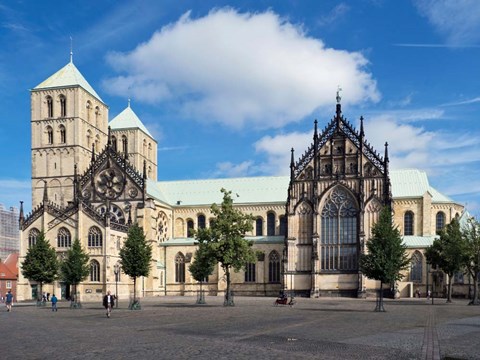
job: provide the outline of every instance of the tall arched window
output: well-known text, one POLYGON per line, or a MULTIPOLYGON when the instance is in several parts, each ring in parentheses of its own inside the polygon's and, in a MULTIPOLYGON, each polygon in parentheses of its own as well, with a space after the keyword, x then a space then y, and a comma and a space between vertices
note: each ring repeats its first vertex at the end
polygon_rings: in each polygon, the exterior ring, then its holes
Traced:
POLYGON ((414 213, 411 211, 406 211, 404 215, 404 235, 408 236, 413 235, 414 235, 414 213))
POLYGON ((321 215, 321 260, 321 269, 328 271, 355 271, 358 267, 357 238, 357 219, 358 213, 355 201, 351 194, 341 187, 336 187, 328 196, 323 207, 321 215))
POLYGON ((95 109, 95 125, 97 128, 101 128, 100 119, 100 110, 98 106, 96 106, 95 109))
POLYGON ((89 229, 88 236, 88 246, 91 247, 102 247, 103 245, 102 233, 98 227, 94 226, 89 229))
POLYGON ((268 279, 269 283, 279 283, 280 281, 280 257, 278 252, 274 250, 269 254, 269 268, 268 279))
POLYGON ((38 229, 34 228, 33 228, 29 231, 28 240, 28 244, 29 248, 35 245, 37 240, 37 238, 39 234, 40 233, 38 229))
POLYGON ((61 144, 65 144, 66 142, 66 130, 64 125, 60 125, 59 128, 60 138, 60 142, 61 144))
POLYGON ((184 255, 180 252, 175 256, 175 282, 178 283, 184 283, 185 281, 185 259, 184 255))
POLYGON ((444 227, 445 225, 445 214, 442 212, 438 212, 436 215, 436 233, 440 232, 444 227))
POLYGON ((143 141, 143 154, 146 158, 147 154, 147 143, 145 139, 143 141))
POLYGON ((422 282, 422 278, 423 272, 422 262, 423 258, 421 253, 419 251, 415 251, 412 256, 410 266, 411 264, 410 273, 410 281, 415 282, 422 282))
POLYGON ((89 130, 87 130, 86 137, 86 142, 87 148, 89 148, 90 149, 92 141, 92 132, 89 130))
POLYGON ((269 212, 267 215, 267 236, 274 236, 275 234, 275 213, 269 212))
POLYGON ((279 219, 280 224, 279 229, 279 235, 283 236, 287 235, 287 220, 286 216, 280 216, 279 219))
POLYGON ((90 119, 90 115, 92 107, 91 102, 89 101, 87 101, 86 106, 86 110, 87 120, 89 123, 90 119))
POLYGON ((63 227, 59 229, 57 236, 57 247, 62 248, 71 247, 71 236, 69 230, 63 227))
POLYGON ((191 237, 193 236, 194 224, 193 220, 189 219, 187 222, 187 237, 191 237))
POLYGON ((47 106, 47 117, 52 118, 53 116, 53 100, 51 96, 47 96, 46 98, 47 106))
POLYGON ((122 151, 123 153, 127 153, 128 147, 127 138, 124 134, 122 137, 122 151))
POLYGON ((151 155, 152 151, 152 144, 150 143, 148 143, 148 159, 151 159, 152 153, 151 155))
POLYGON ((256 220, 255 227, 255 235, 258 236, 263 236, 263 219, 260 217, 259 216, 256 220))
POLYGON ((113 150, 116 151, 117 151, 117 140, 115 136, 111 136, 111 145, 113 150))
POLYGON ((53 130, 51 126, 47 126, 46 129, 47 140, 47 144, 51 145, 52 143, 53 145, 53 130))
POLYGON ((90 281, 97 282, 101 281, 100 280, 100 265, 97 260, 92 260, 90 264, 90 281))
POLYGON ((197 223, 198 229, 204 229, 206 226, 206 219, 204 215, 200 214, 197 218, 197 223))
POLYGON ((254 263, 247 263, 245 267, 245 282, 255 282, 256 280, 256 264, 254 263))
POLYGON ((60 95, 59 97, 60 105, 60 116, 62 117, 66 117, 67 110, 66 107, 66 97, 64 95, 60 95))

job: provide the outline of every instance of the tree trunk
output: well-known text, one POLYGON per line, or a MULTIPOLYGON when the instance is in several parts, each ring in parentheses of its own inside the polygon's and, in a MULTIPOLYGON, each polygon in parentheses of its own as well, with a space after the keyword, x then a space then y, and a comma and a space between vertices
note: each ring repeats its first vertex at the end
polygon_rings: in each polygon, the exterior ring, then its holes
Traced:
POLYGON ((473 292, 473 296, 471 302, 468 304, 473 305, 480 305, 480 302, 478 298, 478 276, 476 273, 475 276, 473 278, 474 282, 473 287, 474 291, 473 292))
POLYGON ((385 312, 385 310, 383 304, 383 282, 380 282, 380 289, 377 298, 375 311, 378 312, 385 312))
POLYGON ((134 282, 134 289, 133 300, 133 304, 137 303, 136 302, 136 277, 133 278, 134 282))
POLYGON ((447 294, 447 303, 451 303, 452 301, 452 292, 453 284, 452 282, 453 274, 448 274, 447 294))
POLYGON ((231 286, 230 271, 230 267, 226 267, 225 270, 227 287, 226 289, 226 293, 225 297, 224 306, 234 306, 234 304, 231 293, 231 286))

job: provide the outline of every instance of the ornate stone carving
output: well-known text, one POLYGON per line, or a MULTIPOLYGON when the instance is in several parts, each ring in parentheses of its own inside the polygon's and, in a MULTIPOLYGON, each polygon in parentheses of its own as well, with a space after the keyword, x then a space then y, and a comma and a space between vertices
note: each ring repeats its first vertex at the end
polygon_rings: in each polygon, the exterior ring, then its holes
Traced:
POLYGON ((120 171, 113 168, 109 168, 102 171, 98 174, 95 180, 95 189, 99 196, 105 199, 112 200, 118 198, 121 194, 124 188, 124 179, 123 175, 120 171))

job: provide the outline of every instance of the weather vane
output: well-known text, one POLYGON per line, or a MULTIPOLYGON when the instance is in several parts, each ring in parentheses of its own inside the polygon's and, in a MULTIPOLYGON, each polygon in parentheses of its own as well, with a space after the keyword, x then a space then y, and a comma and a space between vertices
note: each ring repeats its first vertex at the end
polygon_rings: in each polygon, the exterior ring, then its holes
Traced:
POLYGON ((341 90, 342 92, 342 88, 339 86, 338 86, 336 94, 336 98, 337 104, 340 104, 341 99, 340 92, 341 90))

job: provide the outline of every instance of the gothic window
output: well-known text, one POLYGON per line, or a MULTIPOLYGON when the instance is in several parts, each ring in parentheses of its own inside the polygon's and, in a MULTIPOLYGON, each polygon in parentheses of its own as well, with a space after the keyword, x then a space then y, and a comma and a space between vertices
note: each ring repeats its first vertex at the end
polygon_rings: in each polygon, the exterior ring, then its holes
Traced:
POLYGON ((279 283, 280 281, 280 257, 278 252, 274 250, 269 254, 269 270, 268 279, 269 283, 279 283))
POLYGON ((204 215, 200 214, 197 218, 197 225, 198 229, 205 229, 206 225, 206 219, 204 215))
POLYGON ((143 154, 146 158, 147 154, 147 143, 145 139, 143 141, 143 154))
POLYGON ((436 215, 436 233, 440 232, 444 227, 445 225, 445 214, 442 212, 438 212, 436 215))
POLYGON ((95 109, 95 123, 97 128, 100 128, 101 127, 99 123, 100 117, 99 119, 100 114, 100 110, 98 106, 96 106, 95 109))
POLYGON ((298 242, 301 244, 308 244, 312 242, 312 214, 311 207, 304 203, 299 206, 297 211, 299 231, 298 238, 298 242))
POLYGON ((356 271, 358 267, 357 234, 357 220, 358 212, 353 198, 344 188, 336 187, 328 196, 323 207, 321 214, 321 237, 320 242, 321 264, 321 269, 325 271, 356 271))
POLYGON ((414 213, 411 211, 407 211, 404 215, 404 235, 407 236, 414 235, 414 213))
POLYGON ((61 125, 59 127, 60 138, 60 142, 61 144, 65 144, 66 142, 66 131, 65 126, 61 125))
MULTIPOLYGON (((122 210, 116 205, 112 203, 111 203, 109 208, 108 215, 111 221, 118 224, 125 224, 125 216, 122 210)), ((106 217, 107 208, 105 204, 102 205, 97 208, 101 215, 105 215, 106 217)))
POLYGON ((148 145, 148 159, 151 159, 152 148, 152 144, 150 142, 148 145))
POLYGON ((52 118, 53 116, 53 101, 52 97, 48 96, 46 97, 47 107, 47 116, 48 118, 52 118))
POLYGON ((61 117, 65 117, 66 115, 66 97, 64 95, 60 95, 59 97, 60 105, 60 115, 61 117))
POLYGON ((91 107, 91 102, 89 101, 87 101, 86 106, 87 121, 89 122, 90 120, 90 114, 92 106, 91 107))
POLYGON ((87 130, 86 139, 86 143, 88 148, 90 148, 92 139, 92 134, 90 130, 87 130))
POLYGON ((89 229, 88 238, 88 246, 91 247, 103 247, 102 234, 99 228, 95 226, 94 226, 89 229))
POLYGON ((185 281, 185 259, 184 255, 180 252, 175 256, 175 282, 178 283, 184 283, 185 281))
POLYGON ((192 237, 193 235, 194 224, 193 220, 189 219, 187 222, 187 237, 192 237))
POLYGON ((124 134, 122 137, 122 151, 123 153, 127 153, 127 138, 124 134))
POLYGON ((422 263, 422 256, 420 252, 416 251, 415 251, 411 258, 410 267, 410 281, 415 282, 422 282, 422 270, 423 272, 422 263))
POLYGON ((279 235, 283 236, 287 235, 287 229, 288 223, 287 225, 287 220, 286 216, 280 216, 279 219, 280 224, 279 229, 279 235))
POLYGON ((256 264, 254 263, 247 263, 245 267, 245 282, 255 282, 256 280, 256 264))
POLYGON ((92 260, 90 264, 90 281, 95 282, 99 282, 100 280, 100 265, 98 261, 94 260, 92 260))
POLYGON ((163 242, 167 239, 168 233, 168 220, 167 215, 163 212, 159 212, 157 220, 157 237, 159 242, 163 242))
POLYGON ((38 229, 34 228, 29 231, 28 240, 28 244, 29 248, 35 245, 37 240, 37 238, 39 234, 40 233, 38 229))
POLYGON ((57 236, 57 247, 62 248, 72 247, 71 246, 71 236, 69 230, 63 227, 59 229, 57 236))
POLYGON ((47 126, 46 130, 47 138, 47 144, 51 145, 52 143, 53 145, 53 131, 52 127, 48 126, 47 126))
POLYGON ((256 230, 255 235, 258 236, 263 236, 263 219, 260 217, 259 216, 256 220, 256 224, 255 229, 256 230))
POLYGON ((275 234, 275 213, 271 212, 270 211, 267 215, 267 236, 274 236, 275 234))
POLYGON ((117 151, 117 140, 115 136, 111 136, 111 145, 113 150, 116 151, 117 151))

